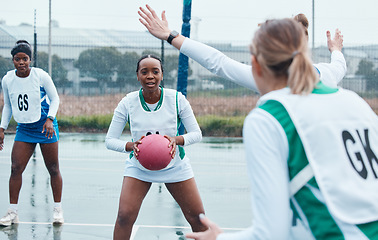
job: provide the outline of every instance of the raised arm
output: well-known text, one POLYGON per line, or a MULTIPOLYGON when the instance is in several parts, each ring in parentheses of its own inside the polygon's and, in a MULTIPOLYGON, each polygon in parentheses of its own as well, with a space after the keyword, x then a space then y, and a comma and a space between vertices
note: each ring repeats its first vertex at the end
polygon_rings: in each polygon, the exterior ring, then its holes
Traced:
MULTIPOLYGON (((139 20, 147 29, 152 35, 161 40, 167 40, 171 32, 171 31, 168 26, 168 22, 165 15, 165 11, 163 11, 161 15, 161 20, 158 16, 154 10, 148 5, 146 5, 147 10, 141 7, 139 9, 138 13, 140 16, 139 20)), ((185 39, 185 37, 181 35, 176 36, 172 41, 172 46, 173 46, 179 50, 180 50, 181 46, 185 39)))
MULTIPOLYGON (((257 92, 258 91, 252 74, 252 66, 244 64, 230 58, 218 50, 207 45, 179 35, 173 39, 172 46, 180 50, 180 52, 191 58, 202 66, 218 76, 228 79, 242 86, 257 92)), ((139 20, 147 29, 151 34, 161 40, 167 40, 171 31, 168 26, 168 22, 165 15, 165 11, 162 12, 161 20, 156 13, 149 5, 146 5, 147 10, 141 7, 138 12, 141 18, 139 20)))
POLYGON ((334 38, 332 40, 330 31, 328 31, 326 32, 327 38, 327 44, 330 52, 336 51, 336 50, 341 52, 343 47, 343 35, 341 35, 341 31, 338 29, 336 29, 334 38))
POLYGON ((347 71, 346 62, 344 56, 341 51, 343 46, 343 35, 341 35, 341 31, 338 29, 336 29, 334 38, 332 40, 330 31, 326 31, 327 37, 327 43, 329 50, 331 53, 331 63, 323 63, 313 64, 319 70, 320 74, 320 80, 326 85, 332 87, 336 87, 339 82, 343 79, 347 71))

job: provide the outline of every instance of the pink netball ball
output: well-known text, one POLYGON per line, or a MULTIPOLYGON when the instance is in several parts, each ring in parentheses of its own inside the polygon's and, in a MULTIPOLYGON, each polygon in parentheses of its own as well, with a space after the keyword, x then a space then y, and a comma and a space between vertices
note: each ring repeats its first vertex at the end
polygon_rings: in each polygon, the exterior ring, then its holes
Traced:
POLYGON ((169 140, 163 136, 158 134, 152 134, 145 137, 141 140, 141 144, 138 145, 139 150, 137 158, 141 165, 147 169, 155 171, 160 170, 166 167, 170 162, 172 160, 170 152, 172 149, 172 147, 168 147, 169 143, 169 140))

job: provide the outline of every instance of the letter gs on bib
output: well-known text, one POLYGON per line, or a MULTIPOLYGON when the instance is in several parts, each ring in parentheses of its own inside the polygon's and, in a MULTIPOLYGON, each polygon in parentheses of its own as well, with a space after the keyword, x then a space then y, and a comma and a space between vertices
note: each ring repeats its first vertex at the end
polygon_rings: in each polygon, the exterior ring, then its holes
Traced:
POLYGON ((21 111, 27 111, 28 109, 28 96, 27 94, 21 95, 23 94, 19 94, 18 99, 18 109, 21 111))

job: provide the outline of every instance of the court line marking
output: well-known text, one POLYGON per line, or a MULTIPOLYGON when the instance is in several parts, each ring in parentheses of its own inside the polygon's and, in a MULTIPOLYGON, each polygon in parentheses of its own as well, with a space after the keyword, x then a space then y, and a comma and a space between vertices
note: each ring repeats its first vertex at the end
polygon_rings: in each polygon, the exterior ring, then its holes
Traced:
POLYGON ((133 225, 132 232, 131 233, 130 240, 134 240, 135 237, 137 232, 138 232, 139 228, 139 226, 137 225, 133 225))
MULTIPOLYGON (((123 163, 127 160, 125 159, 109 160, 109 156, 106 157, 98 159, 92 158, 76 158, 72 157, 72 158, 63 157, 59 157, 59 161, 72 161, 76 162, 80 161, 85 162, 100 162, 107 163, 105 162, 111 163, 109 162, 116 163, 123 163)), ((219 166, 231 166, 235 167, 240 166, 247 166, 246 162, 234 162, 230 161, 226 162, 208 162, 192 161, 193 160, 190 161, 192 165, 202 165, 202 166, 206 165, 210 166, 214 165, 219 166)), ((4 162, 0 161, 1 164, 11 164, 10 157, 11 156, 0 156, 0 159, 5 159, 10 161, 4 162)), ((39 161, 40 160, 44 161, 43 160, 43 159, 39 157, 35 158, 39 161)))
MULTIPOLYGON (((62 226, 66 225, 71 226, 90 226, 107 227, 114 227, 114 224, 99 224, 81 223, 65 223, 60 226, 62 226)), ((53 225, 52 222, 19 222, 19 224, 39 225, 53 225)), ((61 225, 57 225, 55 226, 59 226, 61 225)))
MULTIPOLYGON (((133 231, 135 227, 136 232, 139 228, 153 228, 172 229, 190 229, 190 227, 188 226, 175 226, 155 225, 141 225, 137 224, 133 226, 133 231)), ((81 223, 65 223, 61 225, 64 226, 64 225, 71 226, 88 226, 107 227, 114 227, 114 224, 101 224, 81 223)), ((50 222, 21 222, 20 220, 19 224, 41 225, 52 225, 52 223, 50 222)), ((244 228, 223 228, 223 227, 220 229, 227 230, 231 230, 238 231, 246 229, 244 228)))

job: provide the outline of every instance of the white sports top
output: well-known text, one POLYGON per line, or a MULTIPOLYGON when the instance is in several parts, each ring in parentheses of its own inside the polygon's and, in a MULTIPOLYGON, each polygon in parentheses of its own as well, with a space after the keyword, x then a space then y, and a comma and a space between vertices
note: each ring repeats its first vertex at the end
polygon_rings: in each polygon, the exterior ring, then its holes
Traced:
MULTIPOLYGON (((180 49, 180 52, 191 58, 207 69, 211 72, 219 76, 230 80, 242 86, 255 91, 258 92, 255 81, 252 74, 252 66, 250 65, 244 64, 230 58, 223 53, 216 49, 199 42, 193 40, 186 37, 180 49)), ((336 87, 338 83, 342 80, 346 73, 347 68, 345 59, 343 55, 340 51, 333 51, 331 55, 331 63, 325 63, 313 64, 320 71, 320 80, 327 86, 332 87, 336 87)))
MULTIPOLYGON (((120 139, 121 135, 126 124, 129 120, 129 110, 126 103, 126 97, 124 97, 119 103, 117 107, 114 111, 113 119, 110 125, 107 133, 105 142, 108 149, 120 152, 126 153, 125 148, 127 141, 120 139)), ((184 147, 198 142, 202 140, 202 133, 194 115, 191 107, 187 99, 179 91, 178 96, 178 108, 179 116, 181 120, 184 125, 187 132, 181 136, 185 137, 184 138, 184 147)), ((147 104, 152 111, 155 107, 152 107, 153 104, 147 104)))
POLYGON ((16 70, 9 71, 3 78, 2 85, 4 96, 4 105, 0 127, 6 129, 13 114, 16 122, 21 123, 30 123, 38 121, 41 116, 41 101, 45 100, 41 98, 40 91, 40 87, 44 88, 47 94, 48 100, 50 101, 50 105, 48 115, 55 117, 59 106, 59 97, 57 91, 51 78, 46 72, 41 69, 32 67, 29 76, 24 78, 21 78, 16 75, 16 70), (24 110, 28 108, 28 112, 24 110), (25 100, 26 100, 28 105, 26 105, 25 100))

